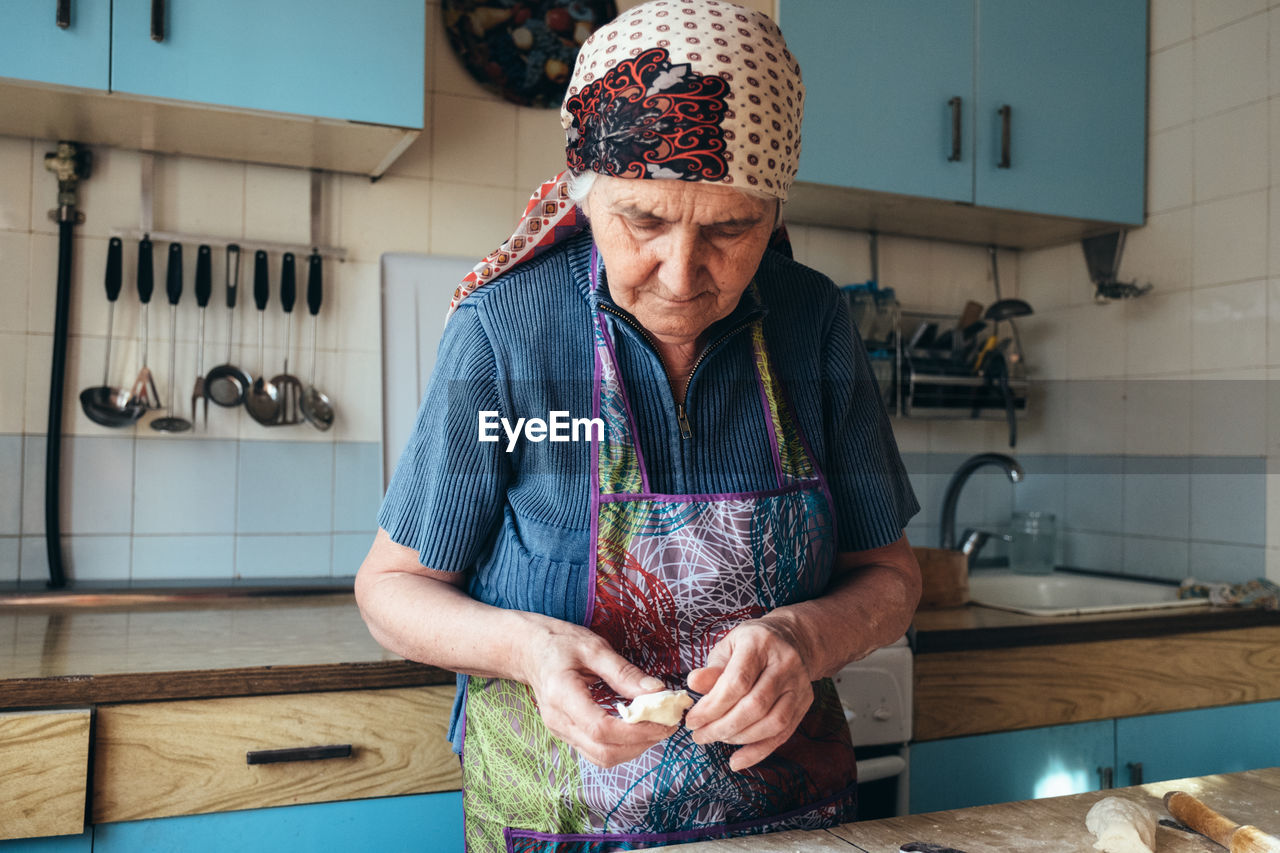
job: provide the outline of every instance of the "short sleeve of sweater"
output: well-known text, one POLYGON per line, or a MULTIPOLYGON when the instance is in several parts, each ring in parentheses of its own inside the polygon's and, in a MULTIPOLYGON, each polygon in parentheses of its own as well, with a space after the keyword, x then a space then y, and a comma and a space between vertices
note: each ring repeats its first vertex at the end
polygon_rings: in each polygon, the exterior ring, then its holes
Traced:
POLYGON ((836 508, 838 548, 840 552, 865 550, 888 545, 900 538, 908 521, 920 508, 911 486, 865 348, 852 323, 845 302, 838 294, 824 345, 823 407, 828 451, 825 472, 836 508))
POLYGON ((478 412, 487 411, 502 412, 493 348, 474 311, 464 305, 447 322, 434 367, 409 443, 403 450, 379 512, 378 523, 395 542, 418 552, 421 564, 440 571, 461 571, 473 567, 491 542, 501 518, 503 498, 511 473, 501 442, 478 441, 478 412))

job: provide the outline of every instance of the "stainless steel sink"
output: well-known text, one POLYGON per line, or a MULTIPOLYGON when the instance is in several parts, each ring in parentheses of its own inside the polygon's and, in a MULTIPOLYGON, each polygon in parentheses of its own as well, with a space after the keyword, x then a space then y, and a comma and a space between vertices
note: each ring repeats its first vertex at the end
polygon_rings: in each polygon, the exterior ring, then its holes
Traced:
POLYGON ((1004 570, 975 571, 969 575, 970 600, 978 605, 1038 616, 1063 616, 1121 611, 1195 607, 1207 605, 1207 599, 1178 599, 1178 586, 1161 583, 1059 571, 1046 575, 1026 575, 1004 570))

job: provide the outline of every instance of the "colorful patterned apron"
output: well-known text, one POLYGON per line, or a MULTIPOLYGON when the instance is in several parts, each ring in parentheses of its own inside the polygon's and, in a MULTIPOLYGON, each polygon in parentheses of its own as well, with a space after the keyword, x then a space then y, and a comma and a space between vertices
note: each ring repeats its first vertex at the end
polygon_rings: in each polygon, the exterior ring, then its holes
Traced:
MULTIPOLYGON (((604 442, 594 444, 591 573, 591 593, 584 621, 624 657, 673 688, 682 688, 689 671, 704 666, 712 647, 735 626, 781 606, 819 596, 829 581, 835 542, 830 495, 772 371, 759 319, 750 328, 761 405, 770 429, 775 488, 737 494, 668 495, 652 493, 636 434, 636 427, 602 313, 595 312, 595 414, 605 422, 604 442)), ((466 686, 463 758, 466 840, 470 853, 600 853, 732 835, 826 826, 854 819, 856 769, 847 724, 830 678, 814 684, 815 700, 794 735, 767 759, 742 772, 731 771, 728 760, 735 748, 722 743, 697 745, 684 727, 636 759, 608 769, 598 768, 544 728, 531 687, 516 681, 471 677, 466 686)), ((592 695, 609 712, 620 698, 600 682, 592 695)), ((597 264, 593 250, 593 286, 597 264)))

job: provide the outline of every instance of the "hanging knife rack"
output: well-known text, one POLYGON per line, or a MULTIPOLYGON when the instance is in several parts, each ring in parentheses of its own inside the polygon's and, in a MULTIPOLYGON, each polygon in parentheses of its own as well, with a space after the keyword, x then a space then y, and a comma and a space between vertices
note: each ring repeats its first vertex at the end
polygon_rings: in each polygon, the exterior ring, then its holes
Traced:
POLYGON ((140 225, 138 229, 111 228, 110 235, 128 240, 139 240, 148 235, 151 241, 197 245, 202 244, 220 248, 236 243, 247 255, 259 249, 275 255, 288 252, 301 256, 309 255, 313 250, 326 259, 346 261, 348 251, 344 248, 321 245, 323 215, 323 171, 311 169, 310 194, 310 245, 283 242, 254 240, 181 232, 157 231, 153 229, 154 217, 154 190, 155 154, 143 152, 141 167, 141 202, 140 225))

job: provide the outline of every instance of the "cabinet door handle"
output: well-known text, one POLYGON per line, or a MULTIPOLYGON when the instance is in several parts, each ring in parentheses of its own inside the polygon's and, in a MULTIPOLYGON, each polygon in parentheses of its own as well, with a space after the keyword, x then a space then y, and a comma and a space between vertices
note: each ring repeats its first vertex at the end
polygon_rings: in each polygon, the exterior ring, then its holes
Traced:
POLYGON ((1129 781, 1130 785, 1139 785, 1143 784, 1143 764, 1140 762, 1131 762, 1127 764, 1129 773, 1129 781))
POLYGON ((1011 168, 1011 106, 1005 104, 998 111, 1001 121, 1001 154, 998 168, 1006 169, 1011 168))
POLYGON ((166 0, 152 0, 151 5, 151 12, 150 35, 152 40, 158 42, 163 42, 165 38, 165 4, 166 0))
POLYGON ((56 13, 56 24, 59 28, 66 29, 70 27, 71 9, 71 0, 57 0, 56 13))
POLYGON ((345 758, 352 756, 352 744, 340 744, 334 745, 258 750, 246 752, 246 761, 249 765, 345 758))
POLYGON ((951 150, 947 162, 960 162, 962 152, 962 99, 958 95, 948 100, 951 116, 951 150))
POLYGON ((1106 790, 1114 788, 1114 770, 1111 766, 1103 767, 1099 766, 1097 770, 1099 777, 1101 789, 1106 790))

